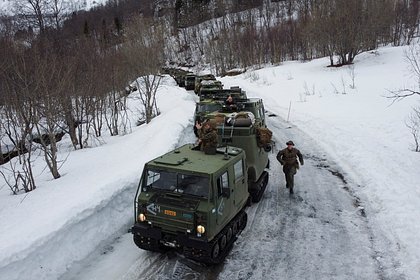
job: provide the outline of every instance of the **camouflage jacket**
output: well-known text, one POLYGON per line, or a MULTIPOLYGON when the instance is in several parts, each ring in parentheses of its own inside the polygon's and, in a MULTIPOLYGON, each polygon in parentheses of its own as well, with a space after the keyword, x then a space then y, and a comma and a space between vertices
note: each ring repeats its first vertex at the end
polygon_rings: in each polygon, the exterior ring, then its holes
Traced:
POLYGON ((286 148, 278 152, 277 156, 277 160, 283 165, 299 167, 298 160, 296 159, 299 159, 300 164, 303 165, 304 163, 303 157, 301 153, 298 149, 294 148, 290 150, 286 148))
POLYGON ((202 145, 201 147, 204 152, 208 154, 212 154, 216 153, 217 144, 218 142, 217 137, 218 139, 217 133, 215 130, 211 129, 210 130, 203 132, 201 136, 202 145))

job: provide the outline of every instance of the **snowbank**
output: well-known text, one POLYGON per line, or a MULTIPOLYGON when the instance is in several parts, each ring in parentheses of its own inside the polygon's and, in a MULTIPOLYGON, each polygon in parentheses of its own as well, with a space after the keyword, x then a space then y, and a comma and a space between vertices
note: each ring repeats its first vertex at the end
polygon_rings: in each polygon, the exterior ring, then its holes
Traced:
POLYGON ((61 156, 68 157, 61 170, 62 178, 53 181, 46 172, 37 174, 38 188, 32 193, 13 196, 4 185, 0 190, 0 241, 0 279, 54 279, 63 274, 71 264, 83 259, 105 241, 115 237, 128 229, 133 218, 133 199, 144 163, 174 147, 181 133, 192 121, 195 97, 171 83, 162 87, 158 93, 158 104, 162 113, 149 124, 133 128, 133 133, 122 136, 104 138, 105 144, 95 148, 79 150, 61 156))

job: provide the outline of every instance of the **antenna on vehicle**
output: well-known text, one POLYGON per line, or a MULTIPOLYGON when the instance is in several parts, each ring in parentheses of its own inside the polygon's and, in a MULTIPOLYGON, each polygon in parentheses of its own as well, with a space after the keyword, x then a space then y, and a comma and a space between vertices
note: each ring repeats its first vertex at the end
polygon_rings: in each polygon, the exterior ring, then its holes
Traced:
POLYGON ((223 159, 226 160, 230 159, 229 158, 228 149, 228 140, 227 142, 224 136, 224 133, 226 117, 225 116, 223 121, 222 128, 222 134, 221 132, 222 138, 222 143, 223 141, 226 145, 223 159))
POLYGON ((229 158, 228 149, 228 145, 226 142, 226 145, 223 159, 226 160, 230 159, 229 158))

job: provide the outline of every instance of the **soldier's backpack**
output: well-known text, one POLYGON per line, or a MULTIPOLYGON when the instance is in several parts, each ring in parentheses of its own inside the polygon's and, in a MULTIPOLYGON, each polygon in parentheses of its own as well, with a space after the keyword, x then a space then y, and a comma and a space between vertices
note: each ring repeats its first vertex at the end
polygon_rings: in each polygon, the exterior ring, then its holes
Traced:
POLYGON ((272 131, 267 128, 257 128, 257 142, 259 147, 265 147, 271 143, 272 135, 272 131))

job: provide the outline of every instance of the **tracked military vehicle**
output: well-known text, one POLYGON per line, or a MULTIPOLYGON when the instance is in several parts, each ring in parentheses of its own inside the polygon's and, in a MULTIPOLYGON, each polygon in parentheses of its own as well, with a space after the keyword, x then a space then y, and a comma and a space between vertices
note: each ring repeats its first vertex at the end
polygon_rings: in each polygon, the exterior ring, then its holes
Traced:
POLYGON ((192 74, 192 72, 178 68, 165 67, 167 68, 162 68, 162 73, 171 75, 174 79, 176 81, 177 85, 181 87, 185 87, 185 78, 187 74, 192 74))
POLYGON ((199 93, 200 100, 206 100, 210 99, 216 101, 225 101, 228 96, 231 95, 235 100, 240 101, 246 100, 247 98, 246 92, 241 89, 242 88, 236 87, 232 87, 229 89, 218 88, 212 87, 214 88, 201 88, 200 92, 199 93))
POLYGON ((207 74, 203 75, 200 75, 196 77, 195 82, 195 86, 194 91, 197 95, 199 93, 202 85, 202 81, 216 81, 216 79, 214 75, 212 74, 207 74))
POLYGON ((217 128, 217 133, 219 137, 218 142, 241 148, 245 151, 247 160, 248 188, 254 203, 260 201, 268 183, 269 175, 265 169, 269 167, 269 163, 268 154, 271 150, 271 131, 266 127, 264 106, 262 100, 257 98, 249 98, 245 100, 237 100, 234 107, 222 105, 220 109, 206 115, 201 118, 212 119, 218 123, 217 128))
MULTIPOLYGON (((203 123, 206 119, 206 116, 211 113, 218 110, 222 109, 223 104, 220 102, 215 101, 211 99, 205 99, 207 100, 202 100, 197 103, 196 102, 196 106, 194 114, 194 122, 195 124, 199 124, 203 123)), ((193 129, 194 133, 198 138, 198 131, 196 126, 194 124, 193 129)))
POLYGON ((223 88, 223 83, 222 85, 221 81, 215 80, 204 80, 202 81, 201 82, 201 86, 200 84, 198 95, 200 95, 204 92, 206 92, 216 90, 222 90, 223 88))
POLYGON ((247 215, 244 209, 249 199, 247 179, 246 154, 241 148, 227 147, 218 148, 217 153, 213 155, 207 155, 200 151, 192 150, 193 144, 187 144, 168 153, 152 160, 145 164, 142 176, 135 197, 135 221, 132 231, 135 244, 142 249, 153 251, 163 251, 169 248, 177 249, 187 257, 202 262, 210 264, 220 263, 225 257, 236 238, 245 227, 247 222, 247 215))
MULTIPOLYGON (((198 123, 200 124, 205 120, 207 115, 211 113, 222 109, 225 101, 230 94, 235 102, 247 101, 247 97, 245 91, 243 91, 238 87, 232 87, 229 89, 221 89, 217 88, 201 90, 199 95, 200 97, 200 101, 196 103, 196 106, 194 114, 194 123, 198 123)), ((198 134, 196 126, 193 126, 194 133, 198 138, 198 134)))
POLYGON ((188 73, 185 77, 185 89, 188 90, 194 90, 195 86, 196 75, 191 73, 188 73))

